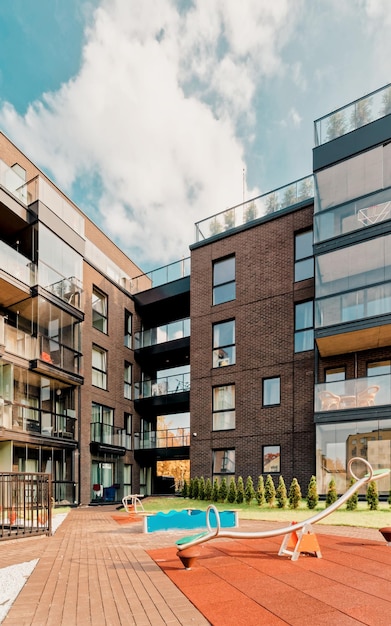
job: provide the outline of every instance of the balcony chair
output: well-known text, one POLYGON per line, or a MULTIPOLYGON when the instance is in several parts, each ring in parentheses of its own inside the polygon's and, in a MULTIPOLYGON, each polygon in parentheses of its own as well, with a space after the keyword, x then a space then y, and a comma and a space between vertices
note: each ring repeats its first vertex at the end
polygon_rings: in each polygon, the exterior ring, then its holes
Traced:
POLYGON ((370 406, 375 406, 375 397, 381 386, 376 385, 372 385, 365 390, 357 394, 357 405, 361 407, 370 406))
POLYGON ((340 407, 341 397, 329 391, 324 390, 319 392, 318 396, 321 402, 321 411, 328 410, 338 410, 340 407))

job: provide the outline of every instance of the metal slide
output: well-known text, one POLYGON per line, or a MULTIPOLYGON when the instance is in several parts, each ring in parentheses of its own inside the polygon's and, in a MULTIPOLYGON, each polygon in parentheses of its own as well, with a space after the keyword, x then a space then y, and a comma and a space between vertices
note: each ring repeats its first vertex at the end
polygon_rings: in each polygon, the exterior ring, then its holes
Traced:
POLYGON ((219 515, 218 511, 214 505, 208 506, 206 518, 208 532, 201 533, 180 539, 175 543, 179 551, 186 549, 211 540, 215 538, 235 538, 239 539, 254 538, 266 538, 293 533, 300 530, 304 527, 318 522, 332 513, 342 505, 358 490, 364 485, 368 483, 372 480, 377 480, 389 476, 391 469, 384 469, 374 470, 368 461, 359 457, 353 457, 348 464, 348 470, 352 476, 356 481, 343 495, 328 507, 309 518, 298 523, 283 527, 271 530, 254 532, 237 532, 226 530, 221 530, 219 515), (361 478, 357 478, 352 469, 352 464, 358 461, 364 463, 368 469, 368 473, 361 478), (210 511, 214 511, 216 518, 216 528, 212 528, 210 522, 210 511))

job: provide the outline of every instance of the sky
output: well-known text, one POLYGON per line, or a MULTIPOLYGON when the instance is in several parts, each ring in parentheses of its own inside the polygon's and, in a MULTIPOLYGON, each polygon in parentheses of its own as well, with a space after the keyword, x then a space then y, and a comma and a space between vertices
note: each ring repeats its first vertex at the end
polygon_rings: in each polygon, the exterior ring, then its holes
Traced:
POLYGON ((189 247, 195 240, 195 222, 312 173, 313 120, 391 82, 391 2, 383 0, 178 0, 0 0, 0 129, 92 219, 144 272, 189 256, 189 247))

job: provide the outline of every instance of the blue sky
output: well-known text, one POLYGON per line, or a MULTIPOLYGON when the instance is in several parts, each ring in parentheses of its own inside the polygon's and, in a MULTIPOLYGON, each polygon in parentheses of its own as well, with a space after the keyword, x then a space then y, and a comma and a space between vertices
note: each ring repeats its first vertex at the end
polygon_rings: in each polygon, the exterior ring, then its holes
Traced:
POLYGON ((194 223, 217 212, 312 173, 313 120, 391 81, 391 6, 388 0, 192 0, 14 0, 0 2, 0 128, 87 213, 144 271, 188 255, 188 247, 194 240, 194 223))

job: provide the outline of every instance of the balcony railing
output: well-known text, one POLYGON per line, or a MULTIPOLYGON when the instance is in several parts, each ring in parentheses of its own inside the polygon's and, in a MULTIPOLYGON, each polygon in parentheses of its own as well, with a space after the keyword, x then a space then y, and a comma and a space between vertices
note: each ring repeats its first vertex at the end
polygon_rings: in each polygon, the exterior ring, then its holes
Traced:
POLYGON ((363 97, 320 118, 314 122, 315 134, 315 146, 319 146, 348 133, 385 116, 391 113, 391 83, 363 97))
POLYGON ((38 358, 42 361, 60 368, 72 374, 79 374, 80 370, 80 362, 81 354, 77 351, 67 346, 56 341, 55 339, 44 336, 39 336, 39 354, 38 358))
POLYGON ((338 411, 356 408, 365 408, 377 406, 386 406, 391 404, 391 375, 386 374, 382 375, 325 383, 315 384, 315 391, 314 408, 315 412, 332 411, 338 411))
POLYGON ((314 197, 313 180, 313 175, 303 178, 277 189, 218 213, 195 224, 196 230, 196 241, 202 241, 220 233, 226 232, 262 217, 273 214, 281 210, 310 199, 314 197))
POLYGON ((129 450, 131 449, 131 435, 124 430, 110 424, 98 422, 94 422, 90 424, 91 432, 91 442, 123 447, 129 450))
POLYGON ((134 446, 135 450, 145 449, 168 448, 187 446, 190 446, 190 431, 189 427, 185 427, 181 428, 171 429, 153 431, 141 433, 135 433, 134 438, 134 446))
POLYGON ((28 286, 33 286, 36 282, 36 267, 32 261, 18 252, 0 240, 0 266, 3 272, 4 271, 28 286))
POLYGON ((190 336, 190 319, 187 318, 140 332, 134 334, 134 348, 137 349, 143 348, 159 344, 190 336))
POLYGON ((0 315, 0 345, 4 345, 6 351, 10 353, 29 360, 37 358, 38 354, 38 341, 36 337, 33 337, 28 333, 4 323, 4 318, 0 315))
POLYGON ((3 472, 0 475, 0 540, 17 538, 41 534, 51 534, 51 483, 49 474, 35 473, 25 473, 3 472))
POLYGON ((157 396, 163 396, 171 394, 179 393, 190 390, 190 373, 183 374, 164 377, 157 379, 144 381, 135 383, 135 400, 157 396))
POLYGON ((75 412, 70 410, 67 411, 68 415, 57 414, 41 410, 24 404, 7 402, 0 398, 0 427, 17 432, 22 432, 49 437, 55 437, 74 440, 76 419, 74 416, 75 412))
POLYGON ((132 278, 131 287, 131 292, 136 293, 171 282, 190 275, 190 257, 188 257, 172 263, 136 277, 132 278))

